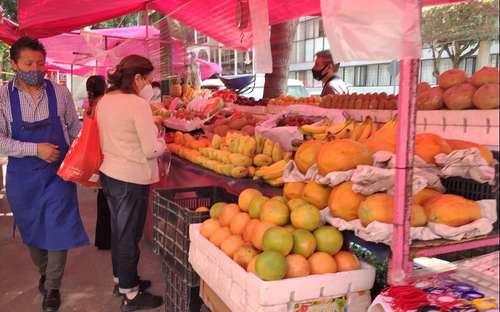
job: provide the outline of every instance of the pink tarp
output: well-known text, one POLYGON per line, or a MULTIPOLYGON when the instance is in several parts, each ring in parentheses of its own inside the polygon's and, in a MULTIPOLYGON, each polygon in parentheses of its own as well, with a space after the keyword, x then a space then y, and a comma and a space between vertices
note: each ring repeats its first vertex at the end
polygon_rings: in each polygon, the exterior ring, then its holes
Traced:
POLYGON ((19 34, 18 25, 10 20, 6 18, 2 18, 1 6, 0 9, 0 40, 7 43, 8 44, 12 44, 19 36, 19 34))

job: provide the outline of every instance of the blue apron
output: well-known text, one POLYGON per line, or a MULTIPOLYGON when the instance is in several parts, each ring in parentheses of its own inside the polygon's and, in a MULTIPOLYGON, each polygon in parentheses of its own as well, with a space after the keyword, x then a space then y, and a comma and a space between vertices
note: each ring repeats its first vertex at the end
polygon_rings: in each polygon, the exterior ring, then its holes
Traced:
POLYGON ((67 144, 57 110, 57 98, 52 84, 48 79, 45 83, 48 100, 49 116, 46 120, 29 123, 22 120, 21 108, 18 89, 13 88, 13 82, 9 83, 9 95, 13 122, 11 124, 12 139, 23 142, 42 143, 50 143, 58 146, 62 157, 56 162, 50 164, 36 157, 25 157, 21 158, 9 157, 7 169, 6 184, 7 197, 14 216, 14 220, 20 231, 24 243, 32 247, 49 250, 65 250, 82 246, 88 244, 88 239, 83 226, 79 212, 76 185, 63 180, 57 175, 57 171, 69 148, 67 144))

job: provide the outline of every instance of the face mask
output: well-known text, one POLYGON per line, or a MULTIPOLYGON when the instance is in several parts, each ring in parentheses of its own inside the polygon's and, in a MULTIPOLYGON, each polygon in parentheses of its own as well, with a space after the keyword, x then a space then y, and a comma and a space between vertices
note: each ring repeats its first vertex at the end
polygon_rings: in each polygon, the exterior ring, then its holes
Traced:
POLYGON ((323 74, 323 72, 329 64, 327 64, 320 70, 318 70, 312 69, 313 78, 316 80, 321 81, 326 75, 327 74, 323 74))
POLYGON ((28 85, 31 86, 38 86, 42 84, 45 76, 45 72, 41 71, 27 71, 29 72, 21 71, 17 71, 16 76, 18 78, 28 85))
POLYGON ((154 94, 153 88, 152 88, 151 84, 146 84, 148 85, 145 85, 141 91, 140 90, 139 96, 146 100, 148 102, 150 101, 154 94))
POLYGON ((152 89, 154 90, 154 97, 160 97, 161 95, 161 90, 157 88, 152 89))

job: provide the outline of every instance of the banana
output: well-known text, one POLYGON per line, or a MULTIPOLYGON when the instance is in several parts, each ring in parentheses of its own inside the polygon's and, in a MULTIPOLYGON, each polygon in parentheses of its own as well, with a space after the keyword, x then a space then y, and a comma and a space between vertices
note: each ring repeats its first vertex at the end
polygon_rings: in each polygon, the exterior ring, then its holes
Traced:
POLYGON ((347 121, 337 124, 333 125, 329 127, 328 126, 327 132, 331 134, 334 134, 339 132, 345 128, 350 120, 345 120, 347 121))
POLYGON ((284 152, 283 157, 284 160, 288 162, 288 161, 292 159, 292 153, 290 152, 284 152))
POLYGON ((261 135, 257 132, 255 132, 256 150, 256 154, 258 154, 262 153, 263 149, 264 141, 261 135))
POLYGON ((268 166, 272 164, 273 163, 273 159, 269 156, 264 154, 259 154, 255 156, 253 160, 253 164, 258 167, 268 166))
POLYGON ((350 138, 354 127, 354 121, 351 119, 350 119, 341 130, 335 133, 332 133, 335 139, 343 139, 350 138))
POLYGON ((280 177, 275 179, 269 180, 265 181, 272 186, 283 186, 284 182, 282 177, 280 177))
POLYGON ((314 140, 326 140, 328 137, 328 133, 324 132, 326 133, 322 133, 314 134, 312 136, 314 140))
POLYGON ((366 125, 366 122, 364 121, 359 123, 355 121, 353 131, 350 138, 357 141, 360 137, 366 125))
POLYGON ((231 172, 231 176, 235 178, 242 178, 247 176, 248 175, 248 171, 247 167, 240 166, 236 166, 238 167, 233 168, 231 172))
POLYGON ((269 139, 266 139, 264 143, 264 145, 262 153, 271 157, 272 157, 272 151, 274 146, 273 142, 269 139))
POLYGON ((373 131, 373 126, 374 126, 372 118, 368 116, 365 120, 364 123, 366 123, 361 134, 358 139, 358 141, 363 142, 368 139, 371 135, 373 131))
POLYGON ((280 160, 272 165, 263 167, 256 171, 255 175, 259 177, 261 177, 266 180, 271 180, 282 176, 287 163, 288 162, 284 160, 280 160))
POLYGON ((300 128, 304 133, 311 134, 317 134, 327 132, 325 131, 329 128, 328 127, 327 125, 320 125, 322 126, 316 125, 304 125, 300 128))
POLYGON ((248 175, 249 177, 253 177, 255 175, 256 169, 254 166, 250 166, 249 168, 248 166, 248 175))
POLYGON ((273 162, 277 162, 283 159, 283 154, 282 149, 279 143, 274 143, 273 149, 272 152, 272 158, 273 162))
POLYGON ((215 134, 212 139, 211 143, 211 147, 217 149, 219 149, 222 143, 222 139, 219 135, 215 134))
POLYGON ((252 157, 255 155, 257 146, 256 140, 252 137, 248 137, 246 140, 246 141, 243 148, 243 154, 247 156, 252 157))

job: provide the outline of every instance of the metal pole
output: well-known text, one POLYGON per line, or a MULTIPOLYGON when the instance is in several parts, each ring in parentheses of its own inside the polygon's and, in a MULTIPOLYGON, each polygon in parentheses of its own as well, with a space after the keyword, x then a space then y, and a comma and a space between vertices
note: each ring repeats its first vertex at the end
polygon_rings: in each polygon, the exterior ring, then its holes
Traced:
POLYGON ((413 269, 412 261, 409 259, 411 242, 410 231, 411 201, 413 181, 413 172, 414 148, 416 128, 416 92, 418 80, 419 68, 419 60, 413 59, 411 60, 402 60, 400 66, 400 81, 398 101, 397 134, 396 161, 395 192, 394 196, 395 206, 394 223, 391 248, 392 252, 392 256, 389 271, 389 283, 392 285, 398 285, 405 284, 413 269))

